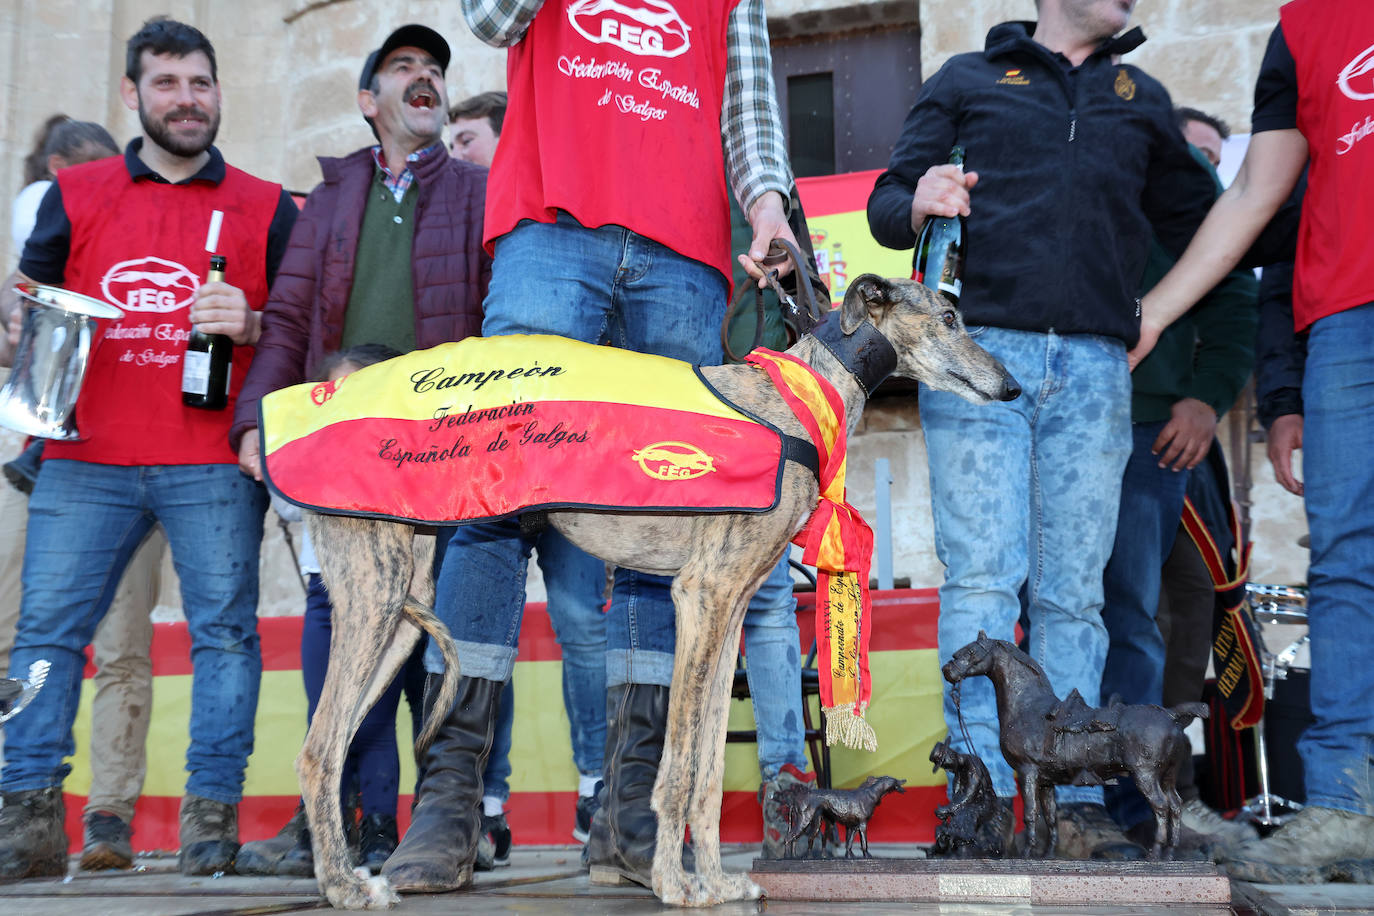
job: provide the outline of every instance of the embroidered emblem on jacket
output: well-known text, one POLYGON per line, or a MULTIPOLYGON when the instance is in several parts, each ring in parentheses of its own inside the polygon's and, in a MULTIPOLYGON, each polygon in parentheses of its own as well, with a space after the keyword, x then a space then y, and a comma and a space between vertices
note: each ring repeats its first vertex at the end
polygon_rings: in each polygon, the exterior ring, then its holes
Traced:
POLYGON ((1015 85, 1020 86, 1029 85, 1030 81, 1023 75, 1023 71, 1019 68, 1007 69, 1002 78, 996 82, 1000 85, 1015 85))
POLYGON ((1124 100, 1129 101, 1133 99, 1136 91, 1136 85, 1132 79, 1128 75, 1126 70, 1122 68, 1118 72, 1114 85, 1114 89, 1117 95, 1124 100))

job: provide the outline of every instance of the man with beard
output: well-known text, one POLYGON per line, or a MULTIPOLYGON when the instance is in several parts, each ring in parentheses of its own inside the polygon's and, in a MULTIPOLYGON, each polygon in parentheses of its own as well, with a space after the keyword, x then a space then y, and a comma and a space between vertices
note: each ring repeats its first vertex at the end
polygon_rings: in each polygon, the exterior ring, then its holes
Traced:
MULTIPOLYGON (((441 138, 448 111, 444 75, 450 60, 449 44, 435 30, 412 23, 396 29, 363 63, 356 102, 379 142, 342 158, 319 158, 323 181, 311 192, 293 232, 263 316, 263 332, 237 405, 231 435, 243 471, 261 480, 257 408, 263 395, 317 376, 320 362, 331 353, 366 344, 382 344, 402 353, 479 334, 491 262, 481 246, 487 169, 449 156, 441 138)), ((401 686, 392 685, 354 738, 353 749, 389 739, 391 764, 360 776, 363 814, 362 853, 365 865, 380 867, 397 843, 396 797, 399 774, 394 721, 401 686)), ((275 838, 245 844, 240 860, 240 871, 258 874, 314 874, 309 836, 301 809, 275 838)), ((316 662, 306 670, 323 672, 329 649, 329 627, 308 628, 303 636, 302 655, 316 662)), ((590 578, 591 604, 597 607, 605 575, 598 560, 590 578)), ((321 684, 307 684, 307 692, 317 698, 321 684)))
MULTIPOLYGON (((0 879, 65 874, 67 849, 62 794, 87 647, 130 557, 155 524, 163 525, 180 578, 193 660, 186 792, 180 808, 180 869, 190 875, 229 870, 238 847, 236 808, 252 743, 261 664, 256 622, 259 547, 267 498, 262 487, 241 473, 227 439, 236 384, 227 410, 202 410, 182 405, 182 362, 190 327, 230 337, 235 345, 232 380, 241 385, 260 329, 259 313, 295 220, 295 205, 280 187, 228 166, 212 144, 220 122, 220 95, 213 47, 199 30, 168 19, 152 19, 129 40, 121 97, 140 117, 142 132, 119 157, 63 170, 44 200, 14 279, 54 284, 119 305, 125 317, 101 324, 76 410, 82 441, 51 441, 30 501, 21 610, 10 670, 23 673, 38 658, 51 661, 50 681, 28 710, 8 723, 0 816, 0 879), (228 261, 224 281, 202 282, 217 212, 223 224, 213 251, 228 261)), ((11 342, 23 321, 9 293, 11 342)))
MULTIPOLYGON (((1145 40, 1138 28, 1124 33, 1135 0, 1037 0, 1038 22, 1008 22, 991 29, 984 51, 957 55, 925 82, 868 204, 868 222, 877 241, 891 248, 911 248, 926 217, 967 216, 967 265, 959 307, 980 342, 1021 382, 1026 396, 1004 404, 971 406, 957 396, 921 388, 920 413, 928 450, 937 551, 948 572, 940 590, 939 651, 942 663, 982 631, 1009 640, 1021 612, 1021 589, 1029 599, 1030 649, 1061 698, 1075 688, 1090 705, 1097 705, 1109 638, 1103 623, 1103 572, 1113 544, 1123 471, 1131 449, 1131 382, 1124 355, 1138 335, 1137 297, 1153 231, 1168 252, 1180 253, 1214 197, 1211 177, 1189 153, 1163 86, 1139 69, 1118 60, 1145 40), (946 163, 955 144, 965 147, 971 172, 946 163)), ((1142 858, 1145 851, 1126 841, 1103 807, 1101 787, 1059 787, 1058 855, 1075 858, 1142 858)), ((946 688, 945 713, 954 745, 987 761, 999 796, 1010 806, 1016 783, 998 748, 996 705, 990 681, 977 679, 963 687, 962 708, 973 747, 962 746, 956 706, 946 688)))

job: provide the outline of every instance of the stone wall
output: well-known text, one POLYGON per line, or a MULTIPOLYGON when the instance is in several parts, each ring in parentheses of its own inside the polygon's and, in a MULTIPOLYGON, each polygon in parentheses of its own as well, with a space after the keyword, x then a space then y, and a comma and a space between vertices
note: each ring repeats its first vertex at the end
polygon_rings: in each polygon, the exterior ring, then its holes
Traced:
MULTIPOLYGON (((126 39, 147 16, 164 13, 200 26, 217 46, 225 116, 219 144, 230 162, 296 190, 309 190, 319 178, 314 156, 345 154, 371 140, 355 106, 357 72, 367 52, 401 21, 422 21, 439 29, 454 47, 448 89, 454 99, 504 85, 504 54, 475 40, 465 27, 456 1, 420 0, 398 7, 375 0, 0 0, 0 200, 11 201, 20 188, 21 165, 37 125, 54 111, 105 123, 121 144, 137 133, 137 115, 125 109, 118 95, 126 39)), ((1151 40, 1129 58, 1163 80, 1176 100, 1212 111, 1243 132, 1248 126, 1251 87, 1280 2, 1276 0, 1141 0, 1135 16, 1151 40)), ((938 583, 942 573, 931 544, 924 446, 910 405, 885 405, 871 412, 851 452, 851 485, 857 506, 873 512, 872 458, 884 455, 892 464, 897 574, 919 585, 938 583)), ((920 4, 922 71, 929 76, 952 54, 981 47, 988 28, 1002 20, 1034 18, 1033 0, 926 0, 920 4)), ((1260 448, 1255 465, 1256 577, 1299 582, 1306 559, 1291 545, 1302 528, 1301 504, 1274 486, 1260 448)), ((269 516, 269 533, 264 549, 264 614, 300 612, 301 596, 273 516, 269 516)), ((823 22, 826 28, 864 20, 843 0, 768 0, 769 17, 806 32, 808 23, 823 22)), ((7 225, 0 237, 0 264, 9 269, 15 262, 7 225)), ((174 587, 167 588, 162 616, 176 616, 179 604, 174 587)))

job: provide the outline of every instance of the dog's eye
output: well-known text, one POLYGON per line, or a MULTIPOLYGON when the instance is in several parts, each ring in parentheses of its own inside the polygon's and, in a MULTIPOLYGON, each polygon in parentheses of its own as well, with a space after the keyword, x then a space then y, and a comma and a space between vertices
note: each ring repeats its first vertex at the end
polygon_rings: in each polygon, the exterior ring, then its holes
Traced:
POLYGON ((941 318, 945 326, 953 329, 957 323, 957 314, 952 310, 947 310, 942 314, 941 318))

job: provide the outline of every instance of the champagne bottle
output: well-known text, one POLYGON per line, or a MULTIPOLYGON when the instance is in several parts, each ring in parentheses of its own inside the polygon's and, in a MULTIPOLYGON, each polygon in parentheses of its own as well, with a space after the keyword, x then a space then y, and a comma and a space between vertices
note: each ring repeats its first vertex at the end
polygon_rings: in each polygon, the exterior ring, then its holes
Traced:
MULTIPOLYGON (((958 304, 962 288, 962 275, 965 253, 965 218, 961 215, 954 217, 929 215, 923 223, 915 245, 913 279, 944 296, 954 305, 958 304)), ((964 148, 956 145, 952 150, 949 162, 962 168, 964 164, 964 148)))
MULTIPOLYGON (((183 359, 182 400, 185 405, 210 410, 223 410, 228 404, 233 343, 227 335, 203 333, 193 325, 183 359)), ((223 282, 227 259, 220 255, 213 255, 210 260, 210 266, 207 278, 208 282, 223 282)))

